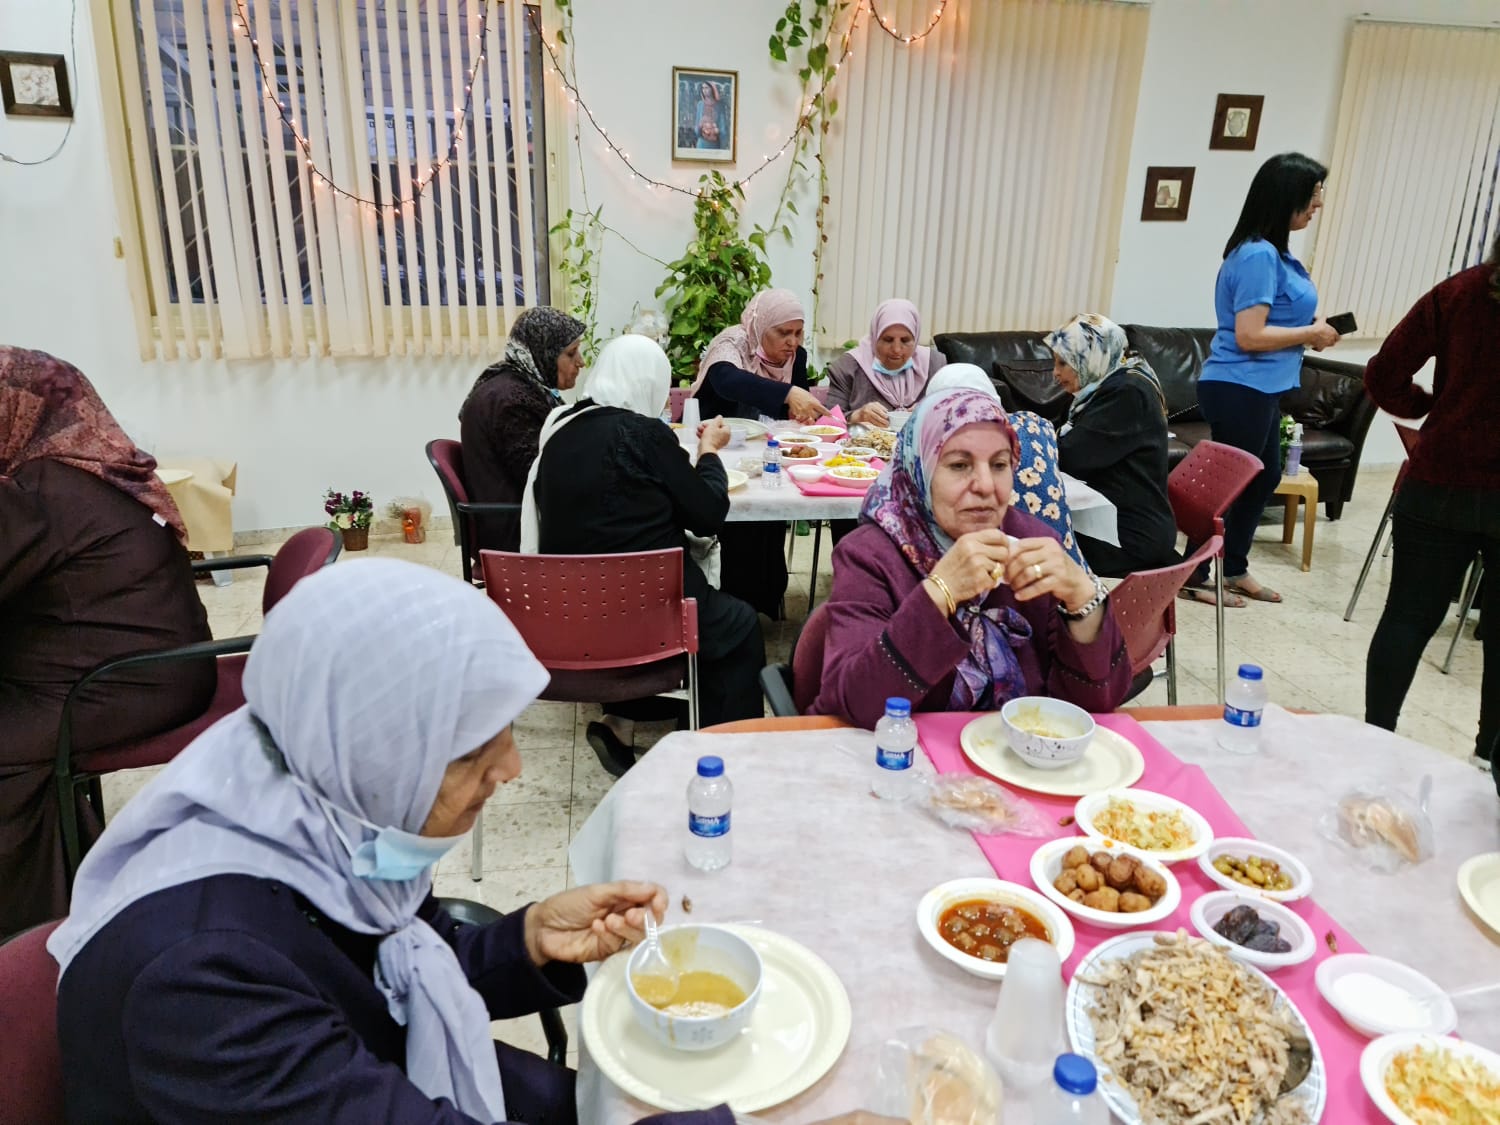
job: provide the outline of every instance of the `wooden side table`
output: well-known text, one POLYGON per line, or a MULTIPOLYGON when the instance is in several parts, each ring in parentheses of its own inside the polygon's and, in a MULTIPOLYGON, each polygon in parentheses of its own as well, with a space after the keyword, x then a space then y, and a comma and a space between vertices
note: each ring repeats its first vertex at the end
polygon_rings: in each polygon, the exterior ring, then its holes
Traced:
POLYGON ((1285 512, 1282 543, 1292 544, 1297 520, 1297 508, 1299 503, 1305 505, 1301 571, 1310 571, 1319 492, 1317 480, 1308 469, 1302 466, 1296 476, 1283 476, 1274 494, 1285 496, 1285 512))

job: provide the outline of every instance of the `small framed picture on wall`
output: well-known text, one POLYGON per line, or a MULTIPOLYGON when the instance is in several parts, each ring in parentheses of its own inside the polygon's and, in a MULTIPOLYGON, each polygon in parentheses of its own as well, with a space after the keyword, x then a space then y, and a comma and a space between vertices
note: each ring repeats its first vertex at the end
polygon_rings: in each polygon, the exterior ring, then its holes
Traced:
POLYGON ((63 55, 0 51, 0 100, 6 115, 43 117, 72 118, 73 110, 65 60, 63 55))
POLYGON ((711 70, 699 68, 673 67, 673 160, 719 163, 735 162, 738 106, 738 71, 711 70))
POLYGON ((1253 151, 1256 146, 1264 101, 1264 95, 1218 94, 1209 149, 1253 151))
POLYGON ((1188 217, 1195 167, 1152 166, 1147 169, 1145 190, 1141 217, 1142 221, 1183 221, 1188 217))

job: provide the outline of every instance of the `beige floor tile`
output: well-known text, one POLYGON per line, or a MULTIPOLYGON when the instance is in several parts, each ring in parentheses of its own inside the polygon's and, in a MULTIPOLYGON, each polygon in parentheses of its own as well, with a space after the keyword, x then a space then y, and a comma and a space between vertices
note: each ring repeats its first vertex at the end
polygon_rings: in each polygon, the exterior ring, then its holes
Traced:
POLYGON ((521 750, 522 770, 520 776, 499 787, 488 803, 491 809, 534 802, 565 803, 572 799, 574 762, 571 747, 534 750, 528 747, 521 750))
POLYGON ((574 743, 576 704, 556 702, 538 701, 527 708, 516 722, 514 731, 518 746, 524 751, 553 747, 572 747, 574 743))

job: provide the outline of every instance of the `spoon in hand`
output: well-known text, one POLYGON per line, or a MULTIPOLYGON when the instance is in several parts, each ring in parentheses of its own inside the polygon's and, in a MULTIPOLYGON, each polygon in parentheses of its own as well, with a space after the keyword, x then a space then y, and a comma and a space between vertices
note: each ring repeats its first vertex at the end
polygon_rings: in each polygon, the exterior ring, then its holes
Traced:
POLYGON ((677 969, 666 956, 661 946, 656 919, 648 906, 645 910, 645 923, 646 937, 639 952, 636 967, 631 979, 637 995, 653 1007, 659 1007, 671 1002, 677 991, 679 983, 679 974, 677 969))

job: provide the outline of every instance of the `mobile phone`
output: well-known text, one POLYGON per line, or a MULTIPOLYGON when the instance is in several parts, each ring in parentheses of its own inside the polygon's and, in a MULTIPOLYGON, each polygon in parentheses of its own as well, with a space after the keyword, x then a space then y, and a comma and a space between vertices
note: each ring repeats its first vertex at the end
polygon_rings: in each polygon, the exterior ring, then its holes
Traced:
POLYGON ((1352 311, 1332 316, 1326 318, 1326 322, 1342 336, 1349 335, 1357 330, 1357 325, 1355 317, 1352 311))

